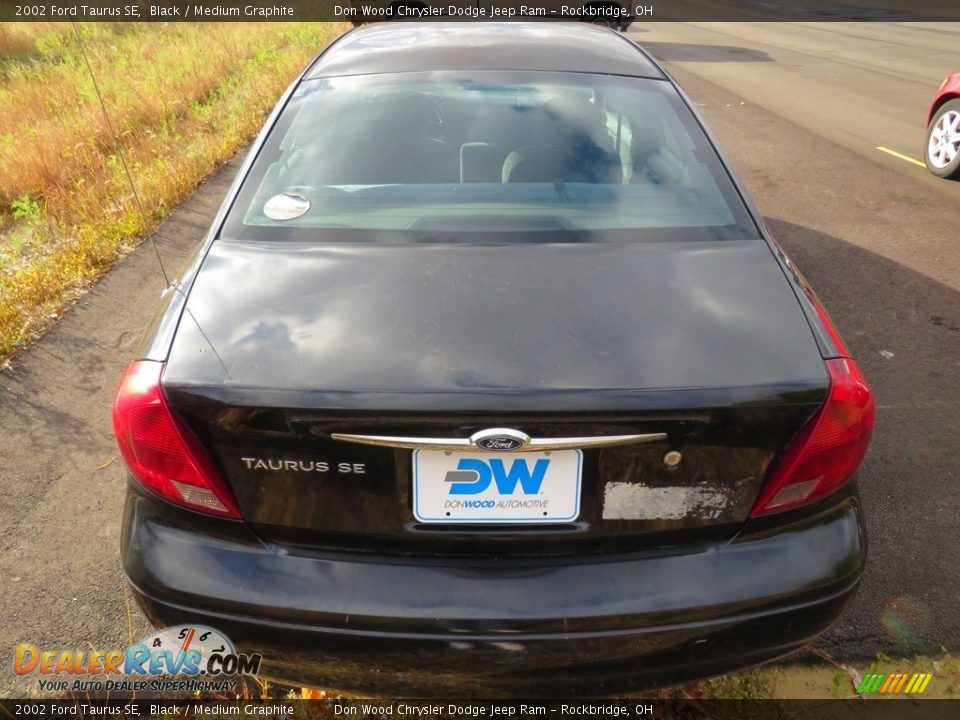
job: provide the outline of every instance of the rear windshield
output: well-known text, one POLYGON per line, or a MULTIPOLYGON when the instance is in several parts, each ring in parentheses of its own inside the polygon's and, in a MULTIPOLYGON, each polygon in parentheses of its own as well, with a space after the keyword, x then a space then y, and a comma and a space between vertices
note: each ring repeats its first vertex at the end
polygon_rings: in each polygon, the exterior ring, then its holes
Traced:
POLYGON ((223 235, 236 238, 348 241, 466 241, 478 236, 505 242, 608 239, 647 240, 716 240, 758 237, 757 230, 711 145, 673 88, 666 81, 566 73, 476 73, 469 77, 447 73, 406 73, 303 81, 284 110, 256 160, 227 219, 223 235))

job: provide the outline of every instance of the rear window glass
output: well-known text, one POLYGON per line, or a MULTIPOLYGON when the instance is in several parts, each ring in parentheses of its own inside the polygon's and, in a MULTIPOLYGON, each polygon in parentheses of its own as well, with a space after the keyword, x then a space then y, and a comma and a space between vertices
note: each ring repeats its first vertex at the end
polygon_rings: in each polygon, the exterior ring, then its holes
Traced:
POLYGON ((541 240, 558 241, 608 238, 698 240, 757 237, 757 231, 711 145, 672 87, 664 81, 562 73, 478 73, 469 77, 444 73, 404 74, 309 80, 301 84, 271 132, 246 179, 224 229, 228 237, 379 241, 394 239, 459 241, 490 233, 505 241, 541 240))

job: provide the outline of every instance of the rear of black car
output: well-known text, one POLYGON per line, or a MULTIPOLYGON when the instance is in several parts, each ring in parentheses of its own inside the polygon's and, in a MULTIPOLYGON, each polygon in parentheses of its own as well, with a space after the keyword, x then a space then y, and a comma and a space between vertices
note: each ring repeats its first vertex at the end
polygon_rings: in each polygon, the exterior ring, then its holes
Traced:
MULTIPOLYGON (((869 441, 874 409, 866 383, 813 296, 767 237, 687 105, 654 65, 646 78, 492 68, 345 76, 334 49, 335 78, 316 68, 298 84, 256 146, 253 160, 181 290, 168 296, 154 333, 121 382, 113 414, 118 440, 132 477, 123 532, 124 569, 140 603, 155 624, 200 623, 220 629, 242 650, 262 653, 264 673, 291 682, 404 695, 597 694, 667 684, 752 664, 793 651, 827 629, 854 592, 866 557, 863 525, 852 477, 869 441)), ((473 38, 478 65, 509 37, 477 31, 473 38)), ((361 30, 360 39, 384 50, 390 29, 361 30)), ((595 54, 608 40, 596 30, 595 54)))

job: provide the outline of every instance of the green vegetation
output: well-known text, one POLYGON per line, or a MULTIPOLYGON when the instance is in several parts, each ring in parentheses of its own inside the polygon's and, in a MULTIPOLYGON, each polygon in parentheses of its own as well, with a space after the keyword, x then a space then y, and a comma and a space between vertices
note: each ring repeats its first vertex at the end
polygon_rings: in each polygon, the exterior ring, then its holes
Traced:
POLYGON ((857 698, 857 688, 863 676, 872 673, 931 673, 933 677, 921 695, 889 694, 871 694, 863 697, 894 699, 928 699, 960 697, 960 659, 943 647, 940 654, 894 659, 879 653, 875 661, 868 664, 858 663, 850 665, 836 661, 823 651, 810 649, 805 653, 795 655, 785 662, 765 666, 662 692, 659 697, 697 700, 716 699, 749 700, 754 699, 810 699, 857 698))
MULTIPOLYGON (((827 700, 857 698, 856 689, 863 676, 870 673, 931 673, 933 677, 921 695, 892 694, 872 694, 863 697, 894 700, 899 699, 925 700, 960 697, 960 659, 945 648, 935 655, 893 659, 881 653, 872 663, 849 665, 837 661, 821 650, 809 648, 783 661, 696 683, 640 694, 654 700, 681 700, 694 709, 701 708, 701 701, 722 700, 735 701, 724 707, 722 713, 710 716, 718 720, 748 717, 768 717, 763 713, 769 710, 771 720, 782 718, 781 713, 775 704, 766 708, 749 705, 749 701, 760 699, 784 700, 795 699, 827 700)), ((239 696, 244 698, 285 699, 303 698, 320 699, 330 697, 360 699, 364 696, 345 695, 332 689, 327 691, 293 688, 276 683, 268 683, 252 678, 241 678, 239 696)))
POLYGON ((113 136, 102 112, 74 30, 69 23, 6 23, 0 27, 0 360, 41 331, 75 295, 129 251, 209 174, 251 140, 280 94, 299 69, 346 26, 327 23, 202 23, 82 23, 78 27, 117 136, 113 136), (118 154, 123 150, 147 214, 149 227, 145 229, 118 154))

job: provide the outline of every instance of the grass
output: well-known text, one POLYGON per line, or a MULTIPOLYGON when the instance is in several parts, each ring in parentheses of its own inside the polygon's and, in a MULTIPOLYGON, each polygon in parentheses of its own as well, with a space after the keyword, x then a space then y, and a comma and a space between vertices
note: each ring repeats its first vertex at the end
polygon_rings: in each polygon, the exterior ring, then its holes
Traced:
POLYGON ((880 653, 873 662, 849 664, 838 662, 822 651, 817 650, 791 656, 791 661, 768 665, 682 687, 662 691, 658 696, 664 698, 698 700, 808 699, 813 700, 858 698, 857 689, 864 675, 872 673, 930 673, 934 676, 922 695, 874 694, 861 696, 876 699, 957 699, 960 695, 960 658, 943 647, 940 653, 895 659, 880 653))
POLYGON ((42 331, 78 293, 129 251, 209 174, 253 138, 284 88, 311 57, 347 26, 333 23, 170 23, 84 23, 78 25, 96 80, 103 95, 116 136, 104 118, 74 30, 69 23, 6 23, 0 27, 0 361, 42 331), (145 228, 122 167, 120 152, 124 154, 148 216, 145 228))
MULTIPOLYGON (((823 700, 864 698, 898 700, 960 699, 960 658, 945 648, 935 654, 893 659, 880 653, 873 662, 850 665, 836 661, 823 651, 811 649, 790 657, 793 661, 774 663, 686 685, 646 692, 638 695, 649 699, 682 701, 674 707, 702 708, 701 702, 718 700, 731 701, 745 701, 742 705, 732 702, 720 713, 714 705, 713 720, 744 719, 738 712, 743 709, 756 710, 749 702, 756 700, 823 700), (864 675, 870 673, 930 673, 934 676, 922 695, 888 694, 858 695, 856 690, 864 675)), ((255 698, 287 700, 336 698, 351 701, 363 701, 363 695, 344 694, 334 689, 318 690, 291 687, 257 678, 240 677, 236 692, 204 698, 222 700, 255 698)), ((774 710, 771 718, 782 718, 775 704, 758 710, 774 710)))

